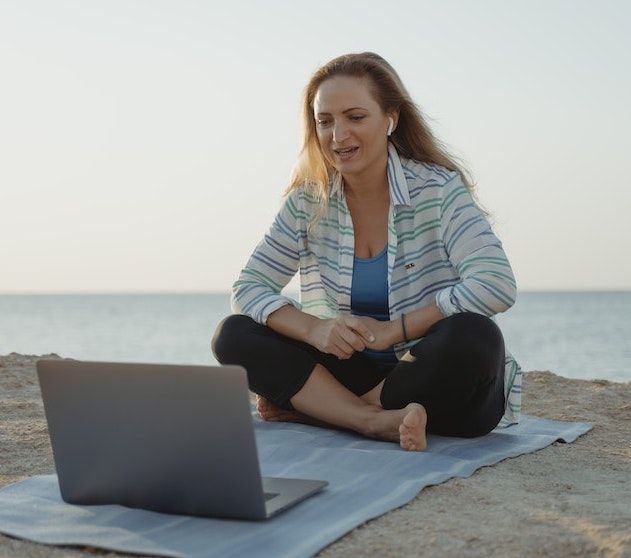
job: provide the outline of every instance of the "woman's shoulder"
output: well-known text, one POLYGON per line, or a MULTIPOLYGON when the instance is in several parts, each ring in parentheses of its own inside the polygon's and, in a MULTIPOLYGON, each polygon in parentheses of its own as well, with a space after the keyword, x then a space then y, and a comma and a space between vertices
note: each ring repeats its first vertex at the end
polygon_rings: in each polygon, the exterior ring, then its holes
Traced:
POLYGON ((311 188, 304 184, 300 184, 292 187, 284 192, 283 197, 286 203, 288 202, 307 210, 311 206, 317 206, 320 202, 317 193, 311 188))
POLYGON ((282 211, 290 213, 293 218, 307 222, 311 219, 321 205, 321 201, 315 192, 311 189, 303 185, 298 185, 284 191, 282 202, 282 211))
POLYGON ((438 164, 420 161, 413 159, 408 159, 401 157, 401 164, 407 180, 418 181, 425 183, 432 183, 438 185, 444 184, 454 179, 459 173, 438 164))
POLYGON ((430 201, 447 195, 445 188, 447 185, 456 184, 459 173, 437 164, 419 161, 418 160, 401 158, 401 163, 407 184, 412 205, 416 205, 430 201))

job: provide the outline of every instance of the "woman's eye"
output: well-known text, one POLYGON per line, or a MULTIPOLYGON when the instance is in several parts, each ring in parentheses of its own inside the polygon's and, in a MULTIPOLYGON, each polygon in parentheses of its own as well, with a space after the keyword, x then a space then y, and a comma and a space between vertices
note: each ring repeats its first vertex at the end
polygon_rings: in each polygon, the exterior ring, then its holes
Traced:
POLYGON ((327 120, 320 119, 316 121, 317 125, 323 127, 329 124, 330 122, 331 121, 327 120))
POLYGON ((351 120, 356 121, 362 120, 365 116, 363 115, 355 115, 350 117, 351 120))

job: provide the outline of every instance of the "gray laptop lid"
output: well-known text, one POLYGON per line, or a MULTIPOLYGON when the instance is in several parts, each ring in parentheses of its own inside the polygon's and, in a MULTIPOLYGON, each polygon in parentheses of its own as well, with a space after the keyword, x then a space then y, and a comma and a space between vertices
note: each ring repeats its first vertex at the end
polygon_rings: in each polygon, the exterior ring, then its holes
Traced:
MULTIPOLYGON (((70 360, 39 360, 37 367, 61 493, 65 501, 78 504, 104 504, 115 503, 169 513, 210 516, 262 519, 287 506, 291 501, 266 507, 248 397, 247 377, 244 369, 237 366, 214 367, 90 362, 70 360)), ((325 486, 327 482, 286 479, 294 487, 291 499, 295 503, 325 486)))

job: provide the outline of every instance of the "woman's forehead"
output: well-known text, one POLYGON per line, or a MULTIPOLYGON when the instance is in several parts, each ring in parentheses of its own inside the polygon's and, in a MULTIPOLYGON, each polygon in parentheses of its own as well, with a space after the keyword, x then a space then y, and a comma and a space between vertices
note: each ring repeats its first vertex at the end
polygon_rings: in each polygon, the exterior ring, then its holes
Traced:
POLYGON ((336 76, 326 80, 318 87, 314 100, 314 114, 325 113, 343 112, 352 108, 362 108, 366 110, 373 110, 379 106, 374 99, 370 90, 369 83, 366 78, 360 78, 349 76, 336 76))

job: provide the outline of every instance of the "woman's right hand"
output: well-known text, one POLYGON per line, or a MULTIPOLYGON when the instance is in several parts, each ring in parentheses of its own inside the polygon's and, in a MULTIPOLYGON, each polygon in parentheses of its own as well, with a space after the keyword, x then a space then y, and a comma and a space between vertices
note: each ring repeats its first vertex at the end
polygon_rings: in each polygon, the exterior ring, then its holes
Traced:
POLYGON ((355 351, 361 351, 365 349, 367 343, 373 342, 375 339, 373 334, 365 324, 355 316, 348 314, 341 314, 334 319, 318 319, 311 328, 308 337, 308 343, 322 352, 332 354, 341 359, 349 359, 355 351))

